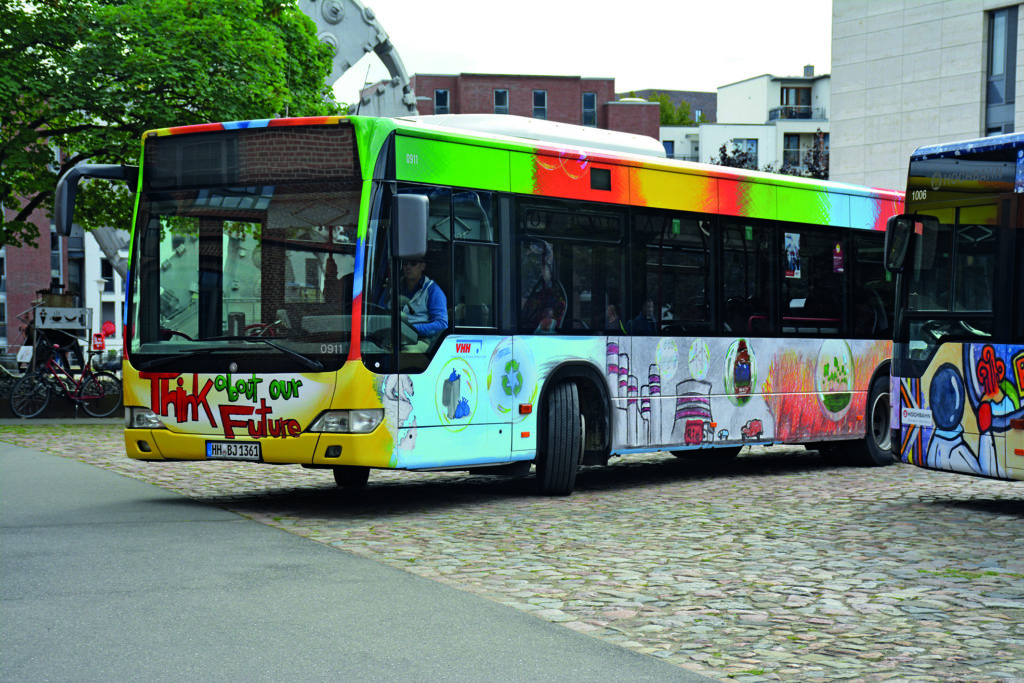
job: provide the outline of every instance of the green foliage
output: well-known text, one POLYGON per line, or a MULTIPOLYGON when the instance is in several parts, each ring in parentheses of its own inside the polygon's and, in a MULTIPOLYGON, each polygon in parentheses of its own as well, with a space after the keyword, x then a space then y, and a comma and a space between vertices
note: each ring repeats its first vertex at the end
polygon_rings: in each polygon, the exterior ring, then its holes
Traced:
POLYGON ((669 96, 663 93, 653 93, 647 99, 651 102, 657 102, 660 107, 660 125, 667 126, 693 126, 697 124, 692 117, 691 111, 689 103, 683 100, 677 108, 669 96))
MULTIPOLYGON (((144 3, 109 0, 0 0, 0 202, 16 215, 0 224, 0 245, 35 244, 39 231, 27 220, 35 209, 50 210, 57 177, 78 162, 137 164, 141 134, 149 129, 209 122, 343 113, 324 81, 331 68, 331 49, 317 40, 314 23, 290 0, 148 0, 144 3)), ((105 225, 128 226, 131 208, 126 189, 107 182, 89 182, 80 189, 75 221, 87 229, 105 225)))

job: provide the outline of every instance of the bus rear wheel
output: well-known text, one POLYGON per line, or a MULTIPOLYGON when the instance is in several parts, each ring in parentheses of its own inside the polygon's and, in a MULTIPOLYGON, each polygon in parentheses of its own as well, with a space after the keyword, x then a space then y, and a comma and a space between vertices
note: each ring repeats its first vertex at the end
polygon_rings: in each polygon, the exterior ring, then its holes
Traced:
POLYGON ((891 441, 890 423, 891 417, 890 407, 889 384, 887 376, 880 376, 872 382, 868 398, 866 413, 867 420, 865 437, 861 440, 844 443, 844 449, 847 460, 852 464, 864 466, 884 466, 892 464, 894 460, 890 447, 891 441))
POLYGON ((553 388, 547 400, 547 413, 536 464, 539 492, 545 496, 564 496, 572 493, 578 467, 582 457, 584 424, 581 413, 577 386, 571 381, 562 381, 553 388))

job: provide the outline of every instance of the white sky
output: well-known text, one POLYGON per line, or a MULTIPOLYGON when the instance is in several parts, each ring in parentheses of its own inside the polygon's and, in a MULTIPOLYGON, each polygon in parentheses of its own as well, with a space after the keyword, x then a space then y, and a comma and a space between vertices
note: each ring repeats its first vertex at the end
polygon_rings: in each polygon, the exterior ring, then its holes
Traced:
MULTIPOLYGON (((363 4, 373 10, 409 73, 511 73, 615 78, 617 93, 649 88, 704 91, 765 73, 781 76, 802 75, 805 64, 813 64, 817 75, 831 72, 831 0, 575 0, 433 0, 363 0, 363 4)), ((388 78, 387 71, 374 54, 361 60, 338 81, 334 90, 339 101, 356 103, 360 84, 388 78)))

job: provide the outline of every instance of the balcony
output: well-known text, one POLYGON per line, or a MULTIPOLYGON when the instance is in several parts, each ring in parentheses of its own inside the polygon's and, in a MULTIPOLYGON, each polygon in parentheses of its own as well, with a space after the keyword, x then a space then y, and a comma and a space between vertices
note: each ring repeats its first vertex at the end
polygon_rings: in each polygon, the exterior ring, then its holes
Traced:
POLYGON ((826 114, 824 108, 798 105, 788 105, 775 108, 769 111, 769 121, 786 120, 826 120, 826 114))

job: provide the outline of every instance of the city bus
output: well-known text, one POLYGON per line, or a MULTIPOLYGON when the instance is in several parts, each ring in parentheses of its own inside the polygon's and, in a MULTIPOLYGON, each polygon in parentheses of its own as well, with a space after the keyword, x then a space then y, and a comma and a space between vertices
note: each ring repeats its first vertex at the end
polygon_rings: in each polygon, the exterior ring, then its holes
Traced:
POLYGON ((896 459, 926 468, 1008 480, 1024 480, 1024 205, 1024 134, 1013 134, 919 148, 909 159, 906 214, 890 218, 886 239, 886 267, 897 276, 897 303, 892 370, 892 449, 896 459))
POLYGON ((388 119, 353 116, 217 123, 155 130, 143 136, 140 167, 81 165, 59 180, 56 212, 61 231, 71 224, 77 181, 84 176, 126 180, 136 191, 125 320, 124 388, 127 456, 148 461, 230 460, 331 469, 338 486, 364 486, 371 469, 450 470, 524 475, 535 469, 538 491, 549 496, 572 493, 578 468, 634 453, 669 451, 680 457, 728 458, 750 445, 805 444, 868 464, 891 463, 888 384, 894 285, 884 267, 885 220, 902 210, 902 193, 669 160, 655 139, 513 117, 417 117, 388 119))

